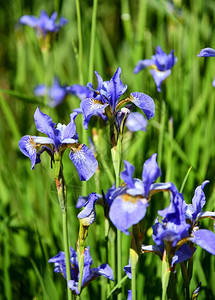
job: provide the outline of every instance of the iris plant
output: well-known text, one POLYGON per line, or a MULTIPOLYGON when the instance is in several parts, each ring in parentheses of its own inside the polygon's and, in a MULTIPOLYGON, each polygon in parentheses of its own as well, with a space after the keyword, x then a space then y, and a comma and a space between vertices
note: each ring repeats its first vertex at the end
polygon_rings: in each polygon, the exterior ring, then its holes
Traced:
POLYGON ((130 112, 130 110, 123 109, 123 106, 129 103, 133 104, 140 108, 144 113, 148 119, 153 118, 155 111, 155 107, 153 99, 149 96, 145 94, 136 92, 131 93, 130 96, 120 100, 121 96, 125 93, 127 89, 127 85, 123 85, 120 78, 121 76, 121 70, 122 69, 118 68, 113 77, 108 81, 103 81, 102 77, 96 72, 95 72, 97 79, 98 84, 96 89, 94 89, 92 83, 87 83, 88 90, 84 87, 77 85, 70 87, 70 92, 75 94, 79 96, 82 101, 80 105, 83 113, 84 119, 84 128, 87 129, 89 121, 93 115, 97 115, 108 118, 110 122, 111 126, 111 136, 112 144, 115 145, 119 134, 121 129, 123 130, 125 120, 130 112), (116 128, 117 133, 114 132, 116 128))
POLYGON ((49 102, 48 100, 48 105, 51 107, 55 107, 62 103, 66 96, 67 95, 66 86, 61 86, 57 77, 56 76, 53 80, 53 85, 50 87, 48 87, 44 84, 38 85, 34 90, 34 94, 37 96, 45 96, 47 95, 49 102))
POLYGON ((49 19, 49 17, 45 11, 41 11, 39 18, 35 16, 31 15, 26 15, 22 16, 19 20, 20 24, 29 26, 35 29, 37 35, 39 40, 41 43, 42 50, 45 50, 50 49, 55 36, 59 31, 62 26, 66 25, 68 21, 64 17, 60 17, 58 23, 56 23, 57 17, 57 12, 53 12, 53 13, 49 19))
MULTIPOLYGON (((196 56, 203 57, 215 57, 215 50, 212 48, 208 48, 210 47, 202 49, 201 49, 200 53, 196 56)), ((215 88, 215 76, 212 84, 215 88)))
POLYGON ((38 107, 35 112, 34 117, 37 130, 47 135, 47 137, 37 136, 33 136, 27 135, 21 138, 19 142, 19 147, 23 154, 30 158, 31 162, 31 168, 34 169, 35 165, 40 162, 40 156, 45 150, 50 156, 52 161, 61 159, 64 152, 68 147, 71 151, 69 155, 70 158, 74 164, 79 174, 80 180, 86 180, 90 179, 97 169, 98 165, 97 161, 94 156, 92 152, 86 145, 78 143, 78 135, 76 131, 75 119, 78 113, 72 113, 70 116, 70 123, 66 125, 59 123, 57 125, 53 123, 51 117, 47 115, 42 113, 38 107))
POLYGON ((27 25, 35 29, 36 32, 38 36, 40 36, 44 37, 48 34, 51 33, 55 33, 59 31, 62 26, 66 25, 68 21, 64 17, 60 17, 59 22, 60 23, 56 23, 57 16, 57 12, 53 12, 53 13, 49 19, 49 17, 45 11, 41 11, 39 18, 35 17, 37 16, 29 15, 25 15, 20 18, 19 22, 23 25, 27 25))
POLYGON ((142 246, 142 252, 154 252, 162 257, 164 249, 167 247, 171 258, 171 265, 184 261, 192 256, 194 249, 191 244, 196 244, 215 256, 215 234, 209 230, 203 229, 199 229, 199 221, 204 218, 208 218, 215 219, 215 212, 202 212, 202 209, 206 202, 203 190, 208 181, 204 181, 201 186, 198 186, 195 191, 195 194, 192 200, 192 204, 186 204, 182 194, 177 191, 176 187, 172 184, 171 189, 170 187, 171 193, 170 205, 165 209, 158 212, 162 219, 160 223, 158 217, 153 228, 153 239, 157 246, 142 246))
POLYGON ((154 184, 154 181, 162 174, 159 168, 156 159, 158 154, 154 154, 147 160, 146 160, 143 166, 142 180, 137 178, 133 178, 134 166, 125 160, 124 163, 125 170, 121 173, 121 178, 125 181, 126 186, 118 188, 117 194, 112 194, 112 202, 110 207, 110 211, 109 215, 112 222, 116 227, 126 234, 128 234, 128 228, 132 225, 136 224, 144 218, 150 199, 153 193, 157 192, 161 190, 166 190, 169 188, 169 184, 159 183, 161 184, 154 184))
MULTIPOLYGON (((103 264, 101 265, 97 268, 90 268, 93 263, 89 250, 89 246, 85 249, 84 254, 84 264, 81 288, 82 289, 86 286, 92 281, 101 276, 103 276, 111 280, 113 280, 113 274, 112 270, 108 264, 103 264)), ((68 281, 68 285, 71 290, 76 294, 80 294, 81 291, 82 290, 78 289, 79 277, 79 266, 78 262, 77 253, 71 246, 70 249, 70 260, 71 276, 71 280, 68 281)), ((50 259, 49 258, 49 263, 54 263, 55 267, 54 272, 59 273, 63 275, 65 279, 67 278, 66 273, 65 257, 65 253, 61 251, 55 256, 50 259)))
POLYGON ((171 74, 171 70, 174 65, 177 61, 177 59, 174 55, 174 50, 173 50, 168 54, 165 53, 160 46, 158 46, 155 55, 153 55, 151 59, 149 59, 139 60, 135 67, 134 72, 136 75, 140 70, 144 69, 149 66, 153 69, 150 71, 154 79, 158 92, 161 92, 161 85, 164 80, 171 74))

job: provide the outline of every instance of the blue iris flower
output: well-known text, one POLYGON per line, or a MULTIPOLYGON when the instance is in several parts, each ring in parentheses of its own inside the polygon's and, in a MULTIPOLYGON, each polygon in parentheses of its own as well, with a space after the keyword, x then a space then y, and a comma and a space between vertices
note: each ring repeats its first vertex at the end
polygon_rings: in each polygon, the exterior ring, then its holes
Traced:
POLYGON ((113 224, 119 229, 126 234, 129 234, 128 229, 131 226, 138 223, 139 221, 143 219, 146 213, 149 201, 153 193, 169 189, 170 185, 169 183, 163 183, 155 184, 154 182, 161 174, 161 172, 156 161, 157 155, 155 152, 148 160, 146 160, 143 166, 142 179, 133 178, 134 166, 125 160, 124 163, 125 170, 121 173, 121 177, 124 181, 126 185, 117 189, 117 193, 112 193, 111 197, 111 201, 110 210, 109 216, 113 224))
MULTIPOLYGON (((212 48, 206 47, 208 48, 201 49, 200 53, 196 56, 203 57, 215 57, 215 50, 212 48)), ((214 79, 212 83, 212 84, 215 88, 215 76, 214 79)))
MULTIPOLYGON (((90 268, 93 263, 89 250, 89 246, 85 249, 84 254, 84 265, 82 281, 81 287, 82 289, 86 286, 93 280, 101 276, 103 276, 111 280, 113 280, 113 272, 111 268, 108 264, 103 264, 101 265, 97 268, 90 268)), ((71 247, 70 248, 71 277, 71 280, 68 281, 68 285, 71 290, 75 292, 74 293, 78 295, 81 291, 78 290, 79 274, 79 268, 77 256, 77 252, 71 247)), ((55 267, 54 272, 59 273, 61 273, 64 277, 66 280, 66 272, 65 253, 61 251, 55 256, 50 259, 49 258, 49 263, 54 263, 55 267)))
POLYGON ((96 89, 93 88, 92 83, 87 84, 88 89, 79 85, 75 85, 67 89, 72 93, 75 94, 82 100, 80 105, 84 116, 84 128, 87 129, 90 118, 94 115, 105 116, 109 118, 115 118, 117 113, 125 104, 130 103, 134 104, 142 110, 148 119, 153 118, 155 111, 155 107, 153 99, 149 96, 145 94, 136 92, 131 93, 129 97, 120 100, 120 97, 125 93, 127 89, 127 85, 123 85, 120 78, 121 76, 121 70, 122 69, 118 68, 113 77, 108 81, 103 81, 102 77, 96 72, 95 72, 97 79, 98 84, 96 89))
POLYGON ((202 212, 202 209, 205 204, 205 195, 203 190, 208 181, 204 181, 202 185, 197 187, 195 191, 195 194, 192 200, 192 204, 187 205, 182 194, 178 192, 173 183, 170 188, 171 194, 170 204, 166 209, 157 212, 162 218, 161 223, 157 217, 155 224, 153 227, 153 239, 157 246, 142 246, 142 252, 153 252, 157 254, 161 257, 165 247, 165 243, 169 243, 173 255, 172 260, 172 265, 183 261, 190 258, 193 254, 195 248, 190 246, 190 241, 194 244, 198 245, 215 256, 215 234, 209 230, 203 229, 199 229, 199 221, 204 218, 208 218, 215 219, 215 212, 202 212))
POLYGON ((78 172, 80 179, 86 181, 90 179, 93 175, 97 169, 98 163, 94 155, 90 149, 86 145, 78 143, 78 135, 76 131, 75 119, 78 113, 72 113, 70 116, 70 123, 66 125, 59 123, 57 125, 53 123, 51 117, 41 112, 38 107, 35 112, 34 117, 37 130, 47 135, 48 137, 37 136, 33 136, 27 135, 21 138, 19 142, 19 148, 23 154, 30 158, 31 162, 31 168, 33 169, 36 164, 40 162, 40 156, 45 150, 51 157, 52 161, 54 161, 56 153, 62 156, 66 148, 69 148, 71 151, 69 156, 76 168, 78 172))
POLYGON ((168 54, 165 53, 160 46, 159 47, 158 45, 155 56, 154 54, 151 59, 139 60, 135 67, 134 72, 136 75, 140 70, 144 69, 149 66, 152 68, 151 73, 154 79, 158 92, 161 92, 161 84, 171 73, 171 69, 177 61, 177 59, 174 55, 174 50, 173 50, 168 54))
POLYGON ((44 38, 49 33, 57 33, 61 27, 67 24, 68 20, 60 16, 59 23, 56 23, 57 16, 57 12, 55 12, 51 15, 50 19, 49 17, 45 11, 41 11, 39 18, 36 17, 31 15, 25 15, 20 18, 19 22, 23 25, 27 25, 35 29, 36 32, 39 37, 43 37, 44 38))
POLYGON ((56 76, 53 80, 53 85, 50 87, 45 86, 47 85, 42 84, 37 86, 34 90, 34 94, 37 96, 43 96, 47 95, 48 97, 48 105, 51 107, 55 107, 62 103, 65 98, 67 94, 66 86, 61 86, 57 77, 56 76))
POLYGON ((95 204, 97 200, 98 200, 100 195, 99 195, 95 193, 91 193, 87 198, 86 204, 85 202, 84 205, 84 209, 78 214, 78 218, 82 220, 83 227, 84 226, 89 226, 94 223, 96 215, 95 208, 95 204))

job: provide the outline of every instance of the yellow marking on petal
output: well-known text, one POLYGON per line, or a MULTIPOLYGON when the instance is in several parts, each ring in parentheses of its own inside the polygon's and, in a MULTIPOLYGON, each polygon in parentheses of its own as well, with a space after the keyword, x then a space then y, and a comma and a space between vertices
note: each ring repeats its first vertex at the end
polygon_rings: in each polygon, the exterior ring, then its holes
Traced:
POLYGON ((121 199, 125 202, 130 202, 134 204, 135 204, 139 201, 143 202, 145 204, 147 203, 147 199, 142 197, 143 196, 132 196, 128 194, 125 194, 121 196, 121 199))
POLYGON ((92 99, 92 102, 95 104, 99 104, 103 105, 104 103, 100 100, 92 99))
POLYGON ((156 69, 155 70, 160 72, 162 71, 159 71, 156 65, 154 64, 150 66, 152 69, 156 69))
POLYGON ((30 136, 29 139, 29 144, 33 146, 33 149, 37 148, 36 147, 36 143, 34 141, 32 136, 30 136))

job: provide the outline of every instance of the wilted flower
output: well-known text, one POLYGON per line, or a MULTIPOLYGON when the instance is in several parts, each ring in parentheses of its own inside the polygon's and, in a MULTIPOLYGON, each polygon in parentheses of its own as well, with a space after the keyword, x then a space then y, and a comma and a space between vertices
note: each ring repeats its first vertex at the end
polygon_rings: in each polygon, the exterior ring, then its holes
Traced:
POLYGON ((177 59, 174 55, 174 50, 171 50, 170 54, 167 55, 162 49, 162 48, 158 45, 155 56, 154 54, 151 59, 139 60, 135 67, 134 72, 136 75, 140 70, 144 69, 149 66, 152 68, 151 73, 154 79, 158 92, 161 92, 161 84, 171 73, 171 69, 177 61, 177 59))
POLYGON ((95 208, 95 203, 99 198, 99 196, 95 193, 91 193, 88 197, 87 201, 84 205, 84 209, 78 214, 78 218, 81 219, 83 227, 84 226, 90 226, 95 220, 96 215, 95 208))
MULTIPOLYGON (((200 53, 196 56, 203 57, 215 57, 215 50, 212 48, 208 48, 210 47, 202 49, 201 49, 200 53)), ((215 88, 215 76, 214 79, 212 83, 212 84, 215 88)))
POLYGON ((98 165, 97 161, 94 156, 92 152, 86 145, 78 143, 78 135, 76 131, 76 126, 74 121, 78 113, 72 113, 70 116, 70 123, 66 125, 59 123, 56 125, 48 115, 44 114, 37 108, 34 115, 35 122, 37 130, 47 135, 49 137, 35 136, 31 136, 27 135, 21 138, 19 142, 19 147, 23 154, 30 158, 31 162, 31 168, 33 169, 35 165, 40 162, 40 155, 45 151, 51 156, 51 160, 55 162, 56 155, 61 158, 67 147, 71 150, 69 156, 73 162, 79 174, 80 180, 86 180, 90 179, 97 169, 98 165))
POLYGON ((56 76, 53 80, 53 85, 50 87, 48 87, 44 84, 38 85, 34 90, 34 94, 37 96, 43 96, 47 95, 48 99, 48 106, 53 107, 55 107, 62 103, 66 96, 67 95, 66 86, 61 86, 57 77, 56 76))
MULTIPOLYGON (((103 276, 111 280, 113 280, 113 272, 109 265, 107 264, 103 264, 101 265, 97 268, 92 268, 91 270, 91 266, 93 263, 89 250, 89 246, 85 249, 84 254, 84 267, 83 272, 82 283, 81 285, 82 289, 86 286, 92 281, 98 277, 103 276)), ((80 294, 81 291, 78 290, 79 275, 79 268, 77 256, 77 252, 71 247, 70 246, 70 251, 71 259, 70 257, 71 269, 71 280, 68 281, 68 285, 71 290, 76 294, 80 294)), ((54 257, 50 259, 49 258, 49 263, 54 263, 55 267, 54 272, 59 273, 61 273, 64 277, 66 280, 66 272, 65 253, 61 251, 54 257)))

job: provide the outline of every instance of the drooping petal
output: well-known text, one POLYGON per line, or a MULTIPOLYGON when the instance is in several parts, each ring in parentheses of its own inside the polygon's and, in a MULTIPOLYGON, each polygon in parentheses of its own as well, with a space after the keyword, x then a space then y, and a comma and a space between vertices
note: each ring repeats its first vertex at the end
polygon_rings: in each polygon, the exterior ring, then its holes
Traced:
POLYGON ((148 66, 150 66, 154 64, 155 63, 154 60, 150 59, 147 59, 143 60, 139 60, 135 67, 134 71, 132 71, 136 74, 143 69, 144 69, 148 66))
POLYGON ((155 83, 157 87, 157 91, 160 92, 161 92, 161 83, 171 74, 171 70, 170 69, 165 71, 158 71, 154 69, 153 69, 150 71, 154 79, 155 83))
POLYGON ((98 163, 93 153, 92 152, 86 145, 82 144, 76 148, 72 149, 69 156, 70 158, 73 162, 78 172, 81 181, 88 181, 93 175, 96 171, 98 167, 98 163))
POLYGON ((29 135, 25 135, 27 136, 24 136, 20 139, 19 144, 18 143, 20 149, 23 154, 30 158, 31 162, 31 169, 34 169, 35 164, 40 162, 40 155, 37 155, 36 149, 37 145, 34 139, 38 137, 31 136, 29 135))
POLYGON ((132 300, 132 290, 128 290, 128 295, 127 300, 132 300))
POLYGON ((54 133, 55 123, 53 123, 51 117, 47 115, 42 113, 39 108, 38 106, 34 114, 35 123, 38 131, 39 131, 48 135, 48 137, 52 138, 54 137, 54 133))
POLYGON ((120 230, 126 234, 129 234, 128 230, 130 226, 136 224, 141 220, 144 218, 147 209, 148 203, 141 198, 135 197, 130 196, 130 195, 125 194, 115 198, 110 208, 110 211, 109 216, 113 224, 120 230))
POLYGON ((161 170, 160 170, 156 160, 157 158, 157 154, 155 153, 147 160, 146 160, 143 166, 142 179, 144 186, 145 192, 145 196, 147 196, 149 192, 151 184, 161 175, 161 170))
POLYGON ((69 280, 68 283, 69 288, 77 294, 75 295, 79 295, 80 293, 80 291, 78 289, 78 281, 73 280, 69 280))
POLYGON ((180 249, 176 251, 174 256, 173 257, 171 265, 173 266, 175 263, 179 263, 184 261, 188 259, 193 255, 193 251, 191 249, 188 244, 183 244, 180 248, 180 249))
POLYGON ((126 121, 125 125, 129 130, 134 132, 139 130, 146 131, 147 123, 148 123, 147 121, 141 113, 137 112, 132 112, 134 113, 130 113, 126 121))
POLYGON ((124 166, 125 170, 121 172, 120 176, 124 181, 129 188, 134 188, 134 183, 133 174, 135 167, 127 161, 125 159, 124 162, 124 166))
POLYGON ((154 100, 149 96, 143 93, 136 92, 132 92, 130 97, 130 101, 133 103, 143 111, 147 118, 148 119, 152 118, 154 116, 155 112, 155 107, 154 100))
POLYGON ((203 57, 215 57, 215 50, 212 48, 206 47, 208 48, 201 49, 200 53, 196 56, 203 57))
POLYGON ((80 105, 82 109, 84 117, 85 123, 83 124, 85 124, 84 128, 87 129, 88 127, 88 123, 90 119, 92 116, 97 114, 98 113, 102 113, 104 110, 107 105, 108 107, 108 103, 104 104, 102 101, 89 98, 83 99, 80 105))
POLYGON ((107 264, 103 264, 101 265, 97 268, 92 268, 91 271, 98 276, 103 276, 113 281, 113 271, 111 267, 107 264))
POLYGON ((33 28, 35 28, 37 26, 38 20, 35 16, 23 15, 25 16, 23 16, 19 19, 19 23, 25 25, 27 25, 33 28))
POLYGON ((48 260, 49 263, 54 263, 55 267, 54 272, 59 273, 60 273, 64 276, 65 280, 67 278, 66 271, 65 257, 65 253, 62 251, 60 251, 57 255, 53 257, 48 260))
POLYGON ((73 94, 79 98, 81 100, 83 100, 87 98, 93 98, 94 92, 87 87, 82 85, 76 84, 72 85, 71 87, 67 87, 66 90, 69 93, 73 94))
POLYGON ((215 255, 215 235, 212 231, 204 229, 199 229, 201 230, 198 230, 193 233, 194 235, 194 237, 191 237, 190 240, 191 241, 199 246, 210 253, 214 255, 215 255))

